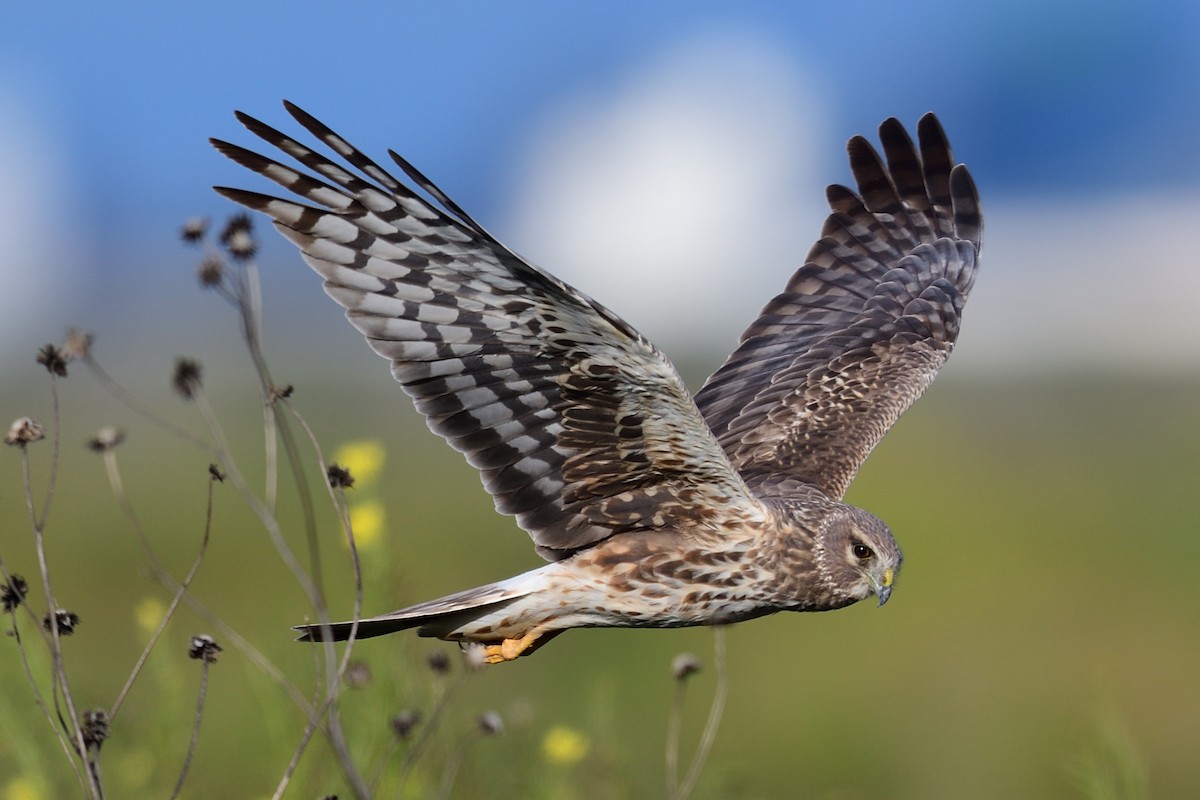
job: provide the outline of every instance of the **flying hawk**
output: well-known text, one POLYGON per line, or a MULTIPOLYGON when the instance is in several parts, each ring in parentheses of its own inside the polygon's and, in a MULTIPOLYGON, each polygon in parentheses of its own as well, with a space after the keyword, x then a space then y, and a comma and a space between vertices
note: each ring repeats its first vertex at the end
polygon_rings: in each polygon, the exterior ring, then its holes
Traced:
POLYGON ((872 448, 932 381, 953 348, 980 254, 982 222, 977 192, 965 165, 955 165, 944 131, 932 113, 920 119, 916 147, 900 122, 890 118, 879 127, 883 157, 861 136, 849 140, 848 153, 858 192, 836 184, 827 190, 831 213, 804 263, 743 334, 739 346, 693 398, 665 355, 615 313, 507 249, 402 157, 388 151, 409 182, 399 180, 305 111, 284 103, 296 121, 344 161, 347 167, 243 113, 236 116, 253 133, 307 170, 298 169, 227 142, 212 140, 218 151, 298 196, 296 200, 219 186, 219 193, 272 219, 277 230, 294 243, 371 347, 383 357, 430 427, 475 465, 499 512, 514 516, 549 563, 524 574, 354 623, 301 626, 304 640, 366 638, 415 627, 420 635, 483 644, 488 662, 515 660, 570 627, 667 627, 731 623, 785 610, 822 612, 873 596, 886 603, 903 557, 890 531, 878 517, 841 502, 847 487, 872 448))

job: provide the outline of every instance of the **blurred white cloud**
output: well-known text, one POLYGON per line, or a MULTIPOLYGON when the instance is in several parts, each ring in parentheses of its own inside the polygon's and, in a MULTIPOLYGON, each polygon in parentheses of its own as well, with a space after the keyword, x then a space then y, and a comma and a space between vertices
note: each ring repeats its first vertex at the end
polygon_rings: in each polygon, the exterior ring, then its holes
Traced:
POLYGON ((746 32, 715 32, 687 40, 619 78, 613 85, 573 96, 532 127, 522 162, 525 168, 504 226, 509 244, 613 309, 665 349, 730 347, 741 328, 778 289, 819 230, 822 200, 811 169, 823 131, 819 99, 806 81, 803 67, 767 40, 746 32))
POLYGON ((18 349, 32 358, 29 343, 31 325, 52 329, 56 335, 62 332, 62 320, 76 298, 75 280, 80 272, 79 244, 71 224, 78 219, 69 175, 64 163, 64 147, 53 126, 41 116, 31 84, 23 82, 20 89, 15 81, 0 81, 0 204, 0 342, 0 360, 14 357, 18 349))
POLYGON ((1027 368, 1099 372, 1128 369, 1193 375, 1200 367, 1200 265, 1196 256, 1194 227, 1200 216, 1200 194, 1146 194, 1044 198, 1001 197, 990 203, 984 198, 986 220, 984 265, 968 310, 961 344, 974 353, 969 359, 956 359, 982 369, 1017 371, 1027 368))
MULTIPOLYGON (((803 65, 751 34, 718 32, 685 41, 632 71, 610 87, 572 96, 533 127, 506 229, 511 243, 546 268, 610 306, 669 353, 727 352, 748 322, 800 264, 826 213, 817 165, 845 155, 827 147, 820 99, 805 81, 803 65)), ((981 180, 987 223, 983 269, 967 315, 962 344, 975 355, 955 358, 951 368, 960 374, 1070 368, 1089 371, 1133 368, 1191 373, 1200 368, 1200 339, 1195 308, 1200 301, 1200 271, 1191 242, 1200 196, 1066 196, 1052 199, 992 195, 981 180)), ((970 143, 958 140, 957 151, 969 161, 970 143)))

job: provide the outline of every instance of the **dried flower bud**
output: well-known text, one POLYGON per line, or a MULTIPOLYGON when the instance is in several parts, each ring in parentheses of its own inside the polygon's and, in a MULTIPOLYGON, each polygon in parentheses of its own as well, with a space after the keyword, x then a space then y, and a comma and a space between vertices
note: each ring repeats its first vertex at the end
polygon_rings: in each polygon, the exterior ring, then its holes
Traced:
POLYGON ((676 681, 684 681, 701 670, 701 663, 697 657, 689 653, 681 653, 674 658, 672 662, 672 673, 676 681))
POLYGON ((499 714, 494 711, 489 711, 482 714, 478 719, 478 724, 479 728, 484 734, 493 736, 502 734, 504 729, 503 721, 499 714))
POLYGON ((351 688, 356 689, 364 688, 370 684, 372 680, 372 674, 368 665, 364 662, 355 660, 348 664, 343 676, 346 685, 351 688))
POLYGON ((451 668, 450 660, 445 650, 440 649, 431 651, 427 657, 427 663, 430 669, 434 674, 441 675, 447 674, 451 668))
POLYGON ((209 223, 206 218, 194 217, 187 220, 182 227, 180 235, 183 241, 190 244, 196 243, 202 240, 206 235, 209 223))
POLYGON ((474 672, 484 667, 487 663, 487 657, 486 646, 477 642, 465 641, 459 643, 461 653, 462 653, 464 665, 468 671, 474 672))
POLYGON ((239 231, 231 236, 226 243, 227 250, 233 258, 243 261, 253 258, 257 251, 257 242, 249 231, 239 231))
POLYGON ((91 749, 99 749, 100 745, 106 740, 109 734, 109 715, 102 709, 86 710, 83 715, 82 733, 85 746, 91 749))
POLYGON ((0 606, 4 613, 10 613, 20 606, 28 592, 28 585, 25 579, 20 575, 12 574, 7 582, 0 584, 0 606))
POLYGON ((223 260, 217 255, 209 255, 202 260, 197 270, 197 273, 201 286, 205 288, 211 288, 220 285, 224 278, 225 270, 225 265, 223 260))
POLYGON ((421 719, 420 713, 414 710, 404 710, 392 717, 390 721, 390 725, 394 734, 399 740, 403 741, 408 739, 421 719))
MULTIPOLYGON (((76 613, 61 609, 57 609, 54 613, 54 620, 57 624, 59 635, 63 636, 72 635, 80 621, 80 617, 76 613)), ((51 615, 47 614, 43 620, 43 628, 48 632, 52 631, 54 624, 51 620, 51 615)))
POLYGON ((249 215, 244 213, 240 213, 231 216, 220 236, 220 242, 236 260, 246 260, 253 257, 258 247, 252 233, 252 221, 249 215))
POLYGON ((114 427, 109 426, 99 429, 93 437, 87 440, 86 446, 93 451, 99 453, 103 453, 113 449, 124 441, 126 432, 114 427))
POLYGON ((41 424, 29 417, 23 417, 15 420, 11 425, 4 439, 5 444, 12 446, 23 447, 31 443, 39 441, 44 438, 44 429, 41 424))
POLYGON ((63 377, 67 377, 66 361, 65 357, 58 347, 52 344, 46 344, 39 351, 36 359, 37 363, 43 365, 50 373, 63 377))
POLYGON ((349 470, 335 463, 331 463, 327 470, 327 479, 331 488, 352 488, 354 483, 354 479, 349 470))
POLYGON ((62 355, 68 360, 83 358, 89 355, 94 338, 91 333, 73 328, 68 330, 66 337, 61 348, 62 355))
POLYGON ((209 664, 214 663, 217 659, 219 654, 223 649, 215 641, 212 637, 206 634, 199 634, 191 638, 188 650, 188 657, 195 660, 200 660, 209 664))
POLYGON ((200 388, 202 371, 199 363, 191 359, 185 358, 177 359, 172 381, 175 389, 186 399, 191 399, 200 388))
POLYGON ((221 232, 219 236, 219 240, 222 244, 227 246, 230 239, 240 232, 251 232, 253 227, 253 221, 249 214, 245 212, 239 212, 230 216, 221 232))

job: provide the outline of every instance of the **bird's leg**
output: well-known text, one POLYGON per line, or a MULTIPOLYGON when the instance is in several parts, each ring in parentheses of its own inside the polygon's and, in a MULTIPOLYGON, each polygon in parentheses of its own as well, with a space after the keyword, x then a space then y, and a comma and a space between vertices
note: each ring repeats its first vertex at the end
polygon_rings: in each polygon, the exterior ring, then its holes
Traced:
POLYGON ((518 639, 504 639, 499 644, 484 645, 484 662, 491 664, 500 663, 513 660, 523 655, 527 655, 563 631, 558 630, 550 631, 530 630, 518 639))

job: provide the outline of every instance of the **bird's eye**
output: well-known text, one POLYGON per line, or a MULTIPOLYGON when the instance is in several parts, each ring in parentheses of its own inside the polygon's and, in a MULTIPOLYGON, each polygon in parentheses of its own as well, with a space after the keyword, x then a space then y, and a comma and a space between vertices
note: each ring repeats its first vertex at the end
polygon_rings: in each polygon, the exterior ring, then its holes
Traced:
POLYGON ((871 548, 861 543, 854 543, 852 547, 852 552, 854 556, 860 560, 869 560, 874 554, 871 548))

